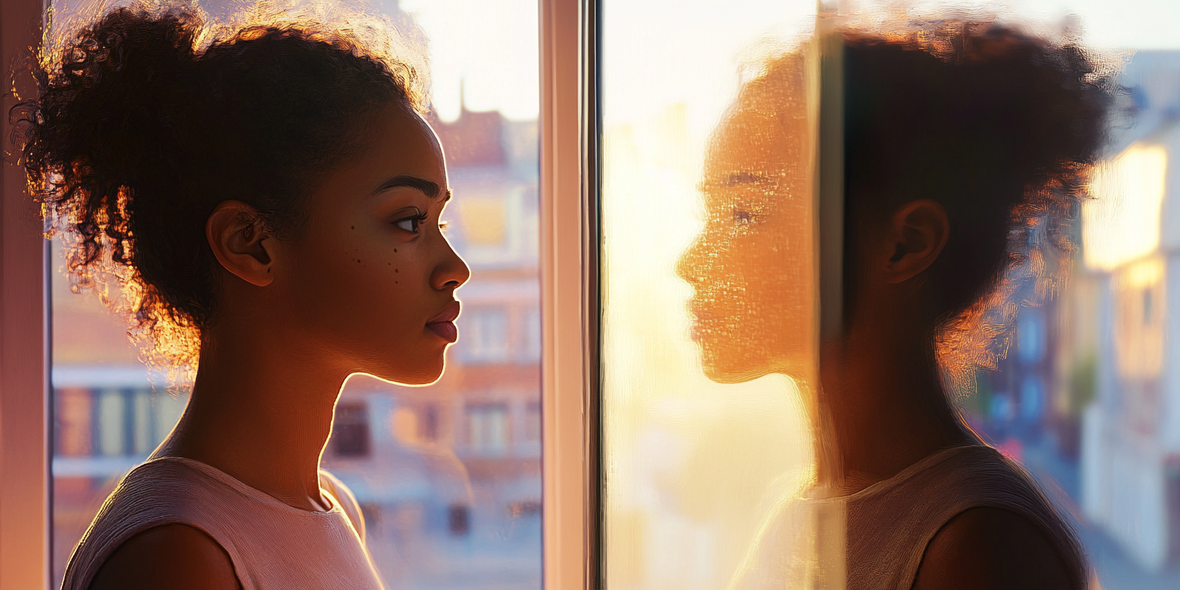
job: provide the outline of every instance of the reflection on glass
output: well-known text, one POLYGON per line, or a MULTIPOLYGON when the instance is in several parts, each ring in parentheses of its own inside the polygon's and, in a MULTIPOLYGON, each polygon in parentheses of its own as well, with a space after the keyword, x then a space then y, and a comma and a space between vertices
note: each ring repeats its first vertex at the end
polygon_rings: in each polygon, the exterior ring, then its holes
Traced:
POLYGON ((739 384, 774 372, 814 380, 816 327, 813 314, 816 294, 814 259, 814 137, 805 81, 807 64, 801 52, 772 63, 762 76, 746 84, 708 146, 700 189, 704 200, 705 226, 678 263, 677 274, 694 288, 689 305, 694 321, 692 339, 700 345, 703 371, 714 382, 739 384))
MULTIPOLYGON (((603 383, 606 585, 614 589, 725 588, 759 532, 764 516, 812 476, 811 445, 802 397, 792 377, 814 376, 813 285, 811 203, 810 119, 801 87, 750 84, 737 98, 734 56, 739 55, 746 81, 760 78, 763 53, 783 49, 776 43, 750 48, 751 41, 770 33, 791 40, 806 35, 814 25, 814 2, 739 2, 702 11, 669 11, 665 2, 603 3, 603 383), (779 129, 773 109, 783 108, 782 135, 765 131, 767 124, 779 129), (744 345, 764 338, 764 350, 744 345), (693 327, 686 299, 698 323, 693 327), (759 270, 773 267, 781 276, 759 270)), ((783 64, 782 71, 802 82, 803 61, 783 64)))
MULTIPOLYGON (((707 27, 682 16, 661 15, 690 31, 708 28, 709 51, 739 55, 740 83, 717 76, 702 52, 670 38, 629 40, 627 20, 656 11, 641 4, 626 8, 608 4, 604 10, 604 122, 603 253, 606 578, 611 587, 837 587, 872 567, 873 550, 855 546, 865 515, 820 514, 810 440, 815 375, 814 212, 808 207, 814 178, 804 55, 765 41, 774 20, 752 3, 731 9, 764 24, 738 43, 727 11, 708 12, 707 27), (825 534, 848 535, 846 572, 824 557, 825 534), (652 50, 662 69, 639 77, 632 49, 652 50), (723 116, 713 87, 717 78, 738 91, 723 116), (671 270, 689 285, 688 292, 668 279, 671 270), (699 194, 703 224, 690 216, 699 194), (678 75, 692 78, 694 91, 683 91, 678 75), (674 306, 687 297, 689 310, 682 316, 674 306), (759 61, 768 52, 789 58, 759 61)), ((1077 585, 1108 588, 1171 587, 1177 580, 1172 560, 1180 529, 1172 455, 1178 452, 1176 400, 1168 383, 1168 254, 1180 233, 1170 227, 1168 175, 1173 119, 1176 56, 1155 54, 1143 62, 1155 70, 1129 94, 1149 128, 1115 132, 1116 148, 1088 183, 1097 199, 1082 203, 1080 219, 1071 217, 1080 178, 1097 142, 1065 155, 1062 138, 1080 130, 1092 140, 1102 119, 1098 100, 1069 114, 1078 120, 1029 140, 1002 147, 1022 132, 981 129, 985 141, 950 149, 883 153, 881 169, 914 182, 1015 197, 986 220, 957 203, 958 229, 993 228, 998 268, 1006 244, 1017 254, 995 285, 989 272, 978 272, 980 291, 962 294, 967 311, 941 341, 943 423, 956 424, 956 413, 971 427, 956 444, 969 444, 975 433, 1033 473, 1036 487, 1005 466, 1002 477, 1040 505, 1031 517, 1062 534, 1060 520, 1076 518, 1093 571, 1077 585), (1046 170, 1063 185, 1022 198, 1021 192, 1044 176, 1002 186, 1011 169, 1046 170), (1072 261, 1053 250, 1068 233, 1080 247, 1071 282, 1063 282, 1072 261), (1021 161, 979 178, 998 154, 1021 161), (945 164, 903 167, 915 155, 945 164), (938 176, 965 164, 966 175, 938 176), (1078 167, 1051 168, 1074 157, 1078 167), (1009 236, 1006 222, 1022 220, 1009 236)), ((901 397, 875 408, 864 423, 884 422, 901 397)), ((876 521, 899 522, 910 506, 903 500, 876 521)), ((927 139, 936 134, 915 124, 895 131, 927 139)), ((889 446, 893 439, 860 437, 861 446, 889 446)), ((1058 125, 1047 110, 1028 127, 1058 125)), ((988 448, 979 454, 998 467, 1007 461, 988 448)), ((973 269, 961 248, 945 256, 973 269)), ((952 51, 955 43, 935 41, 931 52, 952 51)), ((1085 77, 1091 83, 1112 71, 1104 68, 1085 77)), ((931 115, 946 130, 959 123, 931 115)), ((902 531, 888 531, 881 539, 903 538, 902 531)))
MULTIPOLYGON (((444 145, 453 193, 448 239, 462 253, 477 278, 457 293, 464 303, 459 341, 451 352, 445 377, 429 388, 398 387, 366 377, 353 377, 342 392, 322 464, 350 487, 365 513, 368 548, 387 588, 457 589, 539 588, 541 584, 540 383, 540 330, 538 306, 536 2, 501 3, 495 10, 478 2, 403 2, 373 3, 405 27, 420 27, 428 39, 426 48, 439 68, 432 73, 440 117, 430 121, 444 145), (488 46, 504 47, 492 61, 485 54, 488 46)), ((70 553, 121 475, 147 457, 174 427, 187 402, 187 392, 169 393, 165 376, 149 374, 126 339, 126 326, 93 297, 72 294, 61 267, 60 244, 55 242, 52 294, 53 362, 53 576, 58 587, 70 553)), ((93 1, 56 1, 58 23, 93 8, 93 1)), ((227 19, 240 4, 203 1, 201 8, 227 19)))

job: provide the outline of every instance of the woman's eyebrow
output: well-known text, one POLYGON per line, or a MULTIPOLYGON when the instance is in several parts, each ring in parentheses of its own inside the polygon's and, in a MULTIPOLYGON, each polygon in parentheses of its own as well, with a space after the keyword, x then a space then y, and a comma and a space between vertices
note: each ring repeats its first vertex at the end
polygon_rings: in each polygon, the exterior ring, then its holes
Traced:
MULTIPOLYGON (((432 199, 438 198, 440 194, 439 186, 434 182, 421 178, 408 175, 398 175, 382 182, 373 192, 374 195, 390 189, 403 186, 418 189, 427 196, 432 199)), ((452 192, 448 190, 446 196, 445 200, 449 200, 452 192)))

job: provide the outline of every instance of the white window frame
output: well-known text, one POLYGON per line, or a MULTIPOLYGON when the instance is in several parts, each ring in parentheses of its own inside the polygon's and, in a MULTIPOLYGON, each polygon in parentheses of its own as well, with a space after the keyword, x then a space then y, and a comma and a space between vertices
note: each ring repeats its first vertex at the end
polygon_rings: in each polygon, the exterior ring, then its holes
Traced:
MULTIPOLYGON (((595 126, 596 84, 594 79, 596 0, 538 0, 540 35, 540 164, 543 387, 542 396, 544 587, 551 589, 598 588, 598 580, 597 333, 597 239, 596 191, 597 131, 595 126)), ((0 590, 48 588, 51 578, 51 502, 49 386, 48 248, 36 207, 25 191, 23 170, 9 162, 0 167, 0 467, 0 590)), ((24 59, 38 43, 47 0, 4 0, 0 5, 0 65, 7 80, 15 59, 24 59)), ((9 93, 4 96, 3 138, 5 152, 12 151, 7 111, 16 99, 9 93)), ((20 96, 31 96, 35 89, 17 86, 20 96)))

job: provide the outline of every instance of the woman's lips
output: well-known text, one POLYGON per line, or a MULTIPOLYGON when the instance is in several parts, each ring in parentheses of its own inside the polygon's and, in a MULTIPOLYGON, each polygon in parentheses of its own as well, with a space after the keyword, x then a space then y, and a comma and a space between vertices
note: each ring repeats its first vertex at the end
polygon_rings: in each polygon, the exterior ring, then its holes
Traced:
POLYGON ((694 300, 690 300, 688 305, 689 319, 689 338, 693 341, 699 343, 703 339, 704 325, 712 319, 712 314, 702 306, 694 300))
POLYGON ((448 342, 453 344, 457 339, 457 326, 452 322, 446 321, 448 322, 432 322, 427 324, 428 328, 448 342))
POLYGON ((457 328, 453 322, 458 316, 460 312, 460 305, 458 301, 451 301, 441 312, 427 322, 426 327, 450 343, 454 343, 457 339, 457 328))

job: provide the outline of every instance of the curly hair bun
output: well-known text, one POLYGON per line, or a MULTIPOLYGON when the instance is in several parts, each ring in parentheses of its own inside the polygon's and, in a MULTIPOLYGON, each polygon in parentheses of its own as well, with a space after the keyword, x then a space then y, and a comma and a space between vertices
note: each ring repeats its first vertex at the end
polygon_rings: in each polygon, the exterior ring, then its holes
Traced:
POLYGON ((325 171, 361 147, 366 137, 362 129, 370 113, 389 104, 420 111, 415 68, 369 52, 345 32, 327 31, 322 23, 306 21, 246 27, 202 50, 198 41, 209 28, 193 10, 175 5, 156 10, 141 5, 115 9, 77 33, 75 38, 34 73, 41 94, 14 107, 30 191, 41 203, 51 229, 68 237, 67 269, 76 287, 93 288, 104 295, 116 286, 124 296, 111 305, 132 317, 132 335, 149 336, 157 364, 195 364, 201 332, 212 320, 216 307, 217 264, 204 238, 204 222, 218 202, 233 199, 252 205, 264 230, 279 236, 298 230, 307 196, 325 171))

